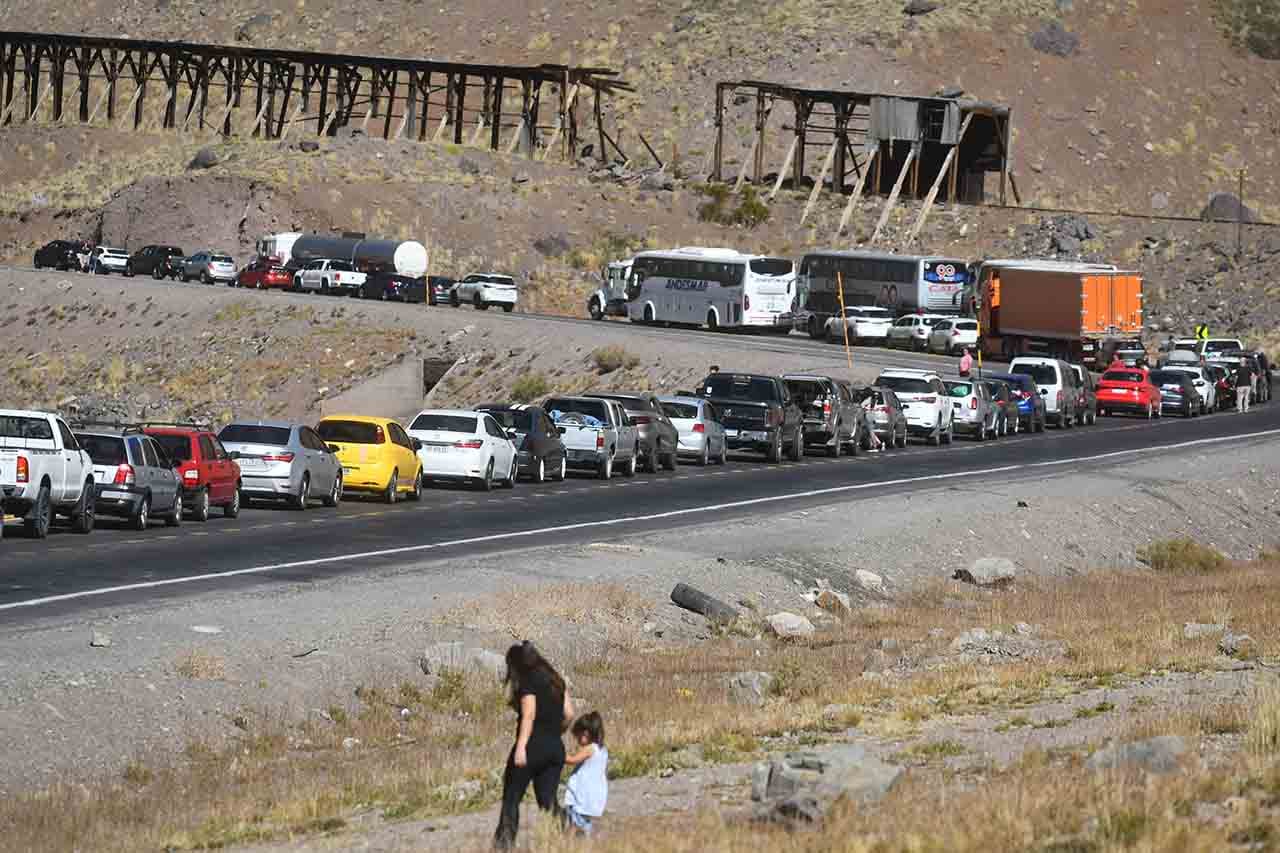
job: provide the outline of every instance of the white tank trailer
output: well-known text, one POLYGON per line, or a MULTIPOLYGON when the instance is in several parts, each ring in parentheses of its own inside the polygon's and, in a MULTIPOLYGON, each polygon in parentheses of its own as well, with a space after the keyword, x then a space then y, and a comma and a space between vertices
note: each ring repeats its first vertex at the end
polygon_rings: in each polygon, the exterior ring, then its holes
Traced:
MULTIPOLYGON (((298 235, 273 235, 284 240, 278 240, 274 254, 282 260, 289 269, 296 270, 317 259, 336 259, 349 260, 359 270, 375 267, 381 268, 390 267, 399 275, 415 278, 425 276, 428 265, 428 252, 420 242, 310 234, 298 235), (295 238, 285 252, 279 251, 289 242, 289 238, 295 238)), ((261 244, 274 240, 269 236, 261 244)))

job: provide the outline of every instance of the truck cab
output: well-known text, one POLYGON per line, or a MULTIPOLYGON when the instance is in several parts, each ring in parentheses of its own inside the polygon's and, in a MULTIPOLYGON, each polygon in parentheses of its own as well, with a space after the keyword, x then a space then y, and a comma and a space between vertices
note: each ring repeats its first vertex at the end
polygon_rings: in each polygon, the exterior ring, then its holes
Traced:
POLYGON ((95 497, 92 461, 61 417, 50 413, 20 410, 0 410, 0 503, 4 513, 21 516, 28 537, 42 539, 46 537, 56 514, 68 516, 76 533, 88 533, 93 529, 95 497))
POLYGON ((603 286, 592 294, 588 302, 588 311, 592 319, 600 320, 606 316, 627 316, 627 281, 631 273, 632 258, 609 263, 599 271, 603 286))

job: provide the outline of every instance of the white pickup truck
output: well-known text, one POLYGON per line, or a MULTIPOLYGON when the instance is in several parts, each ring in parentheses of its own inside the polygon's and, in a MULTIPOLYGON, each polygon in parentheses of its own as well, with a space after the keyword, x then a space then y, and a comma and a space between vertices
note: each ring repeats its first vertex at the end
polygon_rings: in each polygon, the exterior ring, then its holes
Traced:
POLYGON ((610 479, 617 465, 627 477, 636 474, 639 453, 639 431, 620 404, 613 400, 581 397, 552 397, 542 406, 556 425, 566 449, 566 463, 569 468, 595 469, 600 479, 610 479))
POLYGON ((57 415, 34 411, 0 410, 0 499, 4 513, 22 516, 26 533, 31 538, 46 538, 55 513, 68 516, 76 533, 89 533, 93 527, 96 496, 91 458, 79 445, 67 424, 57 415))
POLYGON ((367 273, 356 271, 351 261, 339 259, 317 259, 306 265, 295 274, 295 290, 301 291, 314 290, 326 295, 333 293, 348 295, 355 293, 366 283, 367 273))

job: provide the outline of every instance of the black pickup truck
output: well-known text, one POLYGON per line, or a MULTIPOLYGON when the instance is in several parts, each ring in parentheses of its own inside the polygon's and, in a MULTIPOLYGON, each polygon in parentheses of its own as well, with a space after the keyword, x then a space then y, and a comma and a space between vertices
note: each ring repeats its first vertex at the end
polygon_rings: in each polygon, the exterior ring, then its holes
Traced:
POLYGON ((697 394, 711 401, 717 408, 725 431, 727 447, 732 450, 746 450, 763 453, 769 462, 781 462, 785 450, 793 461, 801 459, 804 453, 803 415, 783 381, 777 377, 752 374, 717 372, 709 375, 698 385, 697 394))

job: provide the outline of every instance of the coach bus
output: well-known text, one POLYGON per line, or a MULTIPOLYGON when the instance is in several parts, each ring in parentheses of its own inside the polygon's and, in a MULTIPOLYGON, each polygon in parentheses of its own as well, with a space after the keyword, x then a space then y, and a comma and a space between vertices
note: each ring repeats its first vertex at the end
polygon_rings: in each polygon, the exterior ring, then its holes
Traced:
POLYGON ((733 328, 755 328, 787 333, 791 328, 795 289, 793 263, 790 259, 743 254, 731 249, 688 247, 673 250, 641 252, 634 257, 627 289, 627 311, 631 322, 703 326, 710 329, 733 328))
POLYGON ((948 314, 968 313, 973 309, 965 303, 970 274, 967 263, 958 259, 853 251, 825 251, 806 254, 801 261, 797 276, 799 310, 795 314, 795 326, 816 338, 823 334, 828 319, 840 313, 837 291, 837 272, 842 280, 844 305, 849 306, 875 306, 888 309, 898 315, 920 311, 948 314))

